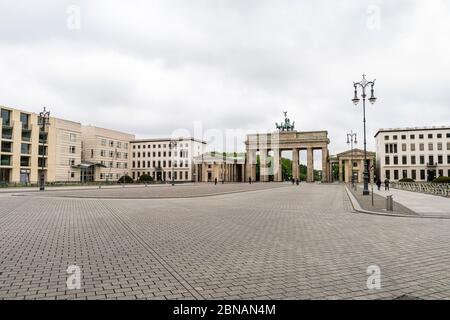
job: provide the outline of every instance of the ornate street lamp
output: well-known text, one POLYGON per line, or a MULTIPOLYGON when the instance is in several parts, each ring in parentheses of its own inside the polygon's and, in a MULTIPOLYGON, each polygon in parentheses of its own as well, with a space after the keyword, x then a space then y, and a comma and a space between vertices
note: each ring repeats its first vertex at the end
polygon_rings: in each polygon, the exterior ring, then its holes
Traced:
POLYGON ((364 182, 363 195, 369 195, 370 193, 368 188, 369 176, 367 159, 366 142, 366 128, 365 105, 365 101, 367 96, 366 91, 366 87, 367 89, 369 85, 371 89, 371 95, 368 100, 373 104, 375 103, 377 99, 374 95, 374 90, 375 80, 371 81, 368 81, 365 79, 366 75, 364 74, 362 75, 363 79, 359 82, 353 82, 354 90, 354 97, 351 101, 357 106, 360 100, 358 96, 358 92, 357 88, 360 87, 362 91, 363 105, 363 113, 364 135, 364 182))
POLYGON ((354 164, 353 166, 354 156, 353 158, 354 151, 353 144, 357 144, 357 134, 352 132, 350 133, 348 133, 347 136, 347 144, 350 144, 351 146, 351 181, 353 189, 355 187, 354 178, 354 164))
POLYGON ((43 109, 44 110, 39 113, 39 118, 41 122, 41 131, 42 137, 41 141, 42 145, 41 166, 41 174, 39 182, 39 187, 40 191, 44 191, 45 189, 45 145, 47 139, 44 139, 45 135, 45 129, 50 117, 50 111, 47 111, 45 106, 43 109))

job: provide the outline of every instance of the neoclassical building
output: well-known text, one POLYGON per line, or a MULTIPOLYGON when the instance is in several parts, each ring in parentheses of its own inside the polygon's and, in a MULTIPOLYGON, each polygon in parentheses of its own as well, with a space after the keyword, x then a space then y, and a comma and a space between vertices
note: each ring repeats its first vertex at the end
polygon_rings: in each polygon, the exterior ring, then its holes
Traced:
MULTIPOLYGON (((348 150, 338 154, 335 156, 330 158, 330 167, 331 169, 337 165, 339 174, 338 178, 340 182, 344 182, 349 183, 353 180, 351 178, 353 173, 355 183, 362 183, 364 180, 363 172, 364 174, 364 151, 360 149, 355 148, 352 150, 348 150)), ((375 163, 375 152, 367 151, 367 158, 370 169, 375 163)), ((370 177, 372 180, 374 171, 372 170, 370 173, 370 177)))
POLYGON ((217 182, 243 182, 245 174, 245 156, 237 156, 223 155, 223 153, 214 152, 210 152, 194 157, 194 164, 196 165, 198 174, 197 179, 198 182, 214 182, 217 178, 217 182))
POLYGON ((302 132, 294 130, 294 123, 291 124, 285 113, 285 123, 277 126, 278 131, 272 133, 254 134, 248 134, 245 142, 246 148, 246 168, 245 181, 249 180, 256 181, 256 173, 257 155, 259 152, 260 162, 260 181, 265 182, 269 181, 271 175, 274 182, 282 182, 281 156, 281 152, 285 150, 292 150, 292 172, 294 180, 299 178, 299 153, 302 149, 307 151, 307 182, 314 182, 314 150, 320 150, 322 153, 322 182, 329 182, 329 153, 328 148, 329 140, 327 131, 314 131, 302 132), (268 152, 272 153, 273 160, 268 166, 268 152))

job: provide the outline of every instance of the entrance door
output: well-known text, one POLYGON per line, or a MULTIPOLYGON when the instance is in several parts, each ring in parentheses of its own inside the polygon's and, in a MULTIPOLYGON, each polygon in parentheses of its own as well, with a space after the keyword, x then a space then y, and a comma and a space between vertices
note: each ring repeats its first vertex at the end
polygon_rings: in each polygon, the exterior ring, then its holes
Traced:
POLYGON ((428 170, 427 173, 427 177, 428 175, 427 180, 429 181, 433 181, 435 179, 436 175, 436 171, 434 170, 428 170))
POLYGON ((156 180, 158 181, 162 181, 162 171, 161 173, 160 171, 156 173, 156 180))

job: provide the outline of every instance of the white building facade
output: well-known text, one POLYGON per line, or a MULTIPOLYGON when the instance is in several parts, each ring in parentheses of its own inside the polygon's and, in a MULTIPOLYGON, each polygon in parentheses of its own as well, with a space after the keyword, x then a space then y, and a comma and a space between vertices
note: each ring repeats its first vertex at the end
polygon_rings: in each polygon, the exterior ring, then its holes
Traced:
POLYGON ((387 178, 392 181, 397 181, 403 179, 412 179, 416 181, 431 181, 435 178, 441 176, 450 176, 450 126, 444 126, 440 127, 425 127, 403 128, 379 129, 375 136, 377 148, 377 164, 378 176, 383 180, 387 178))
POLYGON ((131 141, 131 166, 132 178, 137 181, 141 176, 145 174, 153 177, 154 181, 167 182, 192 182, 197 180, 197 171, 194 162, 194 158, 202 154, 206 146, 206 142, 190 138, 177 138, 175 139, 167 138, 165 139, 143 139, 131 141))

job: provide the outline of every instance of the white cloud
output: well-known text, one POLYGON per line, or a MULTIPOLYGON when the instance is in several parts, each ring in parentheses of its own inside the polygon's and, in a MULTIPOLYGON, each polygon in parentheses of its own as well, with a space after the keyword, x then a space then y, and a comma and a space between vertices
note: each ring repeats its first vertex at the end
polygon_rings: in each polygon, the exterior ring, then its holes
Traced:
POLYGON ((56 116, 132 132, 140 136, 168 136, 177 128, 193 129, 193 121, 202 120, 204 129, 273 129, 275 121, 281 121, 283 109, 288 110, 298 129, 311 130, 328 129, 330 136, 332 154, 346 149, 345 134, 351 130, 357 131, 362 138, 362 109, 351 105, 352 81, 359 80, 363 71, 370 78, 377 78, 376 91, 378 103, 367 108, 369 149, 374 147, 372 136, 379 127, 450 124, 448 84, 449 80, 450 28, 450 6, 444 0, 418 1, 338 1, 189 1, 110 1, 42 1, 33 4, 27 1, 0 2, 0 85, 2 89, 2 104, 38 111, 43 105, 48 105, 56 116), (66 27, 67 7, 74 4, 81 8, 81 30, 70 30, 66 27), (379 6, 379 29, 367 28, 368 6, 379 6))

